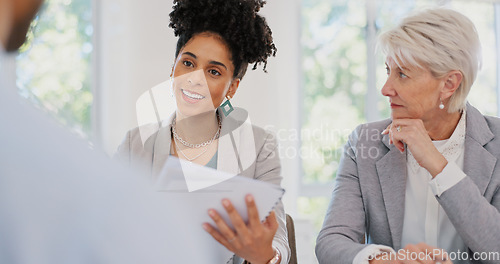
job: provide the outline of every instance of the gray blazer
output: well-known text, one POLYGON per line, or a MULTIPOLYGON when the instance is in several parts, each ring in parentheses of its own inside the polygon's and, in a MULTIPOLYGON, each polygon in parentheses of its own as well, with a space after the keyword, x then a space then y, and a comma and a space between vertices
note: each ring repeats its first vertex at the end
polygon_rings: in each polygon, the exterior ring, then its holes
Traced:
MULTIPOLYGON (((250 124, 244 120, 237 120, 230 116, 238 116, 238 108, 227 118, 222 114, 218 113, 222 120, 222 126, 217 155, 217 169, 222 171, 279 185, 282 179, 280 162, 276 138, 270 133, 259 127, 250 124)), ((115 158, 136 167, 147 170, 153 178, 160 173, 170 155, 171 141, 171 126, 174 114, 159 128, 152 128, 158 132, 150 134, 143 142, 144 135, 148 135, 145 131, 149 131, 151 127, 140 127, 130 130, 116 152, 115 158)), ((286 226, 286 217, 283 205, 280 200, 275 208, 277 219, 279 226, 274 238, 273 245, 278 248, 282 254, 282 263, 288 263, 289 250, 286 226)))
MULTIPOLYGON (((391 119, 361 125, 351 134, 345 147, 338 171, 330 205, 322 228, 317 239, 316 254, 320 263, 351 263, 358 252, 366 246, 362 240, 365 234, 367 244, 381 244, 399 250, 401 245, 407 172, 406 167, 406 153, 402 153, 393 145, 389 145, 388 135, 381 136, 381 132, 390 124, 391 119)), ((500 163, 496 161, 500 156, 500 118, 483 116, 475 107, 467 105, 464 171, 467 176, 457 184, 436 198, 445 211, 468 248, 469 252, 500 252, 500 163)), ((488 261, 472 261, 472 263, 499 263, 499 260, 492 259, 488 261)))

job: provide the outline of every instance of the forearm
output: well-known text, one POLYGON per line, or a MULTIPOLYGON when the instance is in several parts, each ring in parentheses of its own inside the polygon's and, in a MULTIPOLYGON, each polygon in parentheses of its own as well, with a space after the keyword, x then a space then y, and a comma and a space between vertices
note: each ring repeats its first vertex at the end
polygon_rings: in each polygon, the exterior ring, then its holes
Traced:
MULTIPOLYGON (((263 181, 280 186, 282 178, 280 160, 278 150, 278 145, 274 136, 268 133, 262 147, 258 152, 258 155, 256 161, 256 168, 254 178, 263 181)), ((288 240, 288 235, 286 224, 286 215, 282 201, 279 201, 276 205, 274 209, 276 215, 276 219, 279 225, 273 240, 273 247, 280 251, 281 257, 281 261, 278 263, 288 263, 290 256, 290 250, 288 240)))
POLYGON ((487 200, 483 197, 475 183, 469 177, 465 177, 464 179, 446 191, 437 199, 465 243, 473 252, 500 252, 500 244, 497 242, 500 237, 500 215, 498 205, 494 206, 487 200))
POLYGON ((288 240, 288 236, 286 224, 286 215, 284 211, 282 202, 280 200, 275 208, 276 218, 279 225, 273 240, 273 247, 280 251, 281 257, 281 263, 288 263, 290 256, 290 250, 288 240))
POLYGON ((329 232, 322 230, 318 238, 315 250, 318 261, 321 264, 339 263, 340 264, 352 264, 354 260, 358 253, 368 246, 354 241, 342 234, 338 233, 329 232))
POLYGON ((345 263, 351 264, 358 253, 367 246, 360 243, 365 232, 365 211, 360 186, 355 148, 356 148, 356 139, 361 132, 359 126, 350 136, 348 141, 344 147, 344 152, 341 158, 335 185, 332 196, 332 200, 330 204, 321 230, 318 236, 316 247, 316 255, 320 264, 337 263, 345 263))

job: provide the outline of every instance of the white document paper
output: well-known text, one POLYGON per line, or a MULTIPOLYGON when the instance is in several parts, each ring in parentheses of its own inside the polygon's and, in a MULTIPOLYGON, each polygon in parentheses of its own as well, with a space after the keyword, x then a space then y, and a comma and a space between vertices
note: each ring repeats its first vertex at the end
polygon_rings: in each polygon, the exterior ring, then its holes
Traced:
MULTIPOLYGON (((206 256, 207 263, 225 263, 230 260, 233 254, 215 240, 202 228, 202 224, 207 222, 214 225, 208 214, 208 209, 215 209, 224 219, 228 225, 232 227, 231 223, 227 214, 221 203, 222 199, 227 198, 232 202, 244 221, 248 220, 247 208, 245 201, 245 196, 250 193, 254 196, 261 220, 265 218, 280 200, 284 194, 284 190, 276 185, 256 180, 229 174, 172 157, 170 157, 157 180, 155 186, 156 190, 164 195, 162 199, 170 203, 165 207, 172 211, 172 216, 177 224, 168 235, 177 242, 179 247, 198 255, 206 256)), ((172 250, 171 255, 179 254, 185 257, 186 263, 190 263, 190 256, 180 251, 172 250)))

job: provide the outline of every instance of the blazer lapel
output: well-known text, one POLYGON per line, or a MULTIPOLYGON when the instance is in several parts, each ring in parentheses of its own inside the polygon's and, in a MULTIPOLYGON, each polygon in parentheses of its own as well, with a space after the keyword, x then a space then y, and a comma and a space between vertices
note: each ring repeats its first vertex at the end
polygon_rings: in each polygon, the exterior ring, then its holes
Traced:
POLYGON ((155 142, 153 151, 152 166, 152 175, 154 182, 161 171, 167 160, 170 154, 171 142, 171 126, 174 116, 175 118, 175 112, 165 121, 164 125, 160 126, 155 142))
POLYGON ((483 115, 475 108, 468 104, 467 107, 466 132, 464 162, 464 173, 474 181, 483 196, 489 183, 493 173, 497 158, 490 153, 484 146, 493 139, 494 135, 489 128, 483 115))
POLYGON ((403 154, 395 146, 390 146, 388 142, 389 138, 386 134, 382 140, 383 142, 389 150, 389 151, 386 155, 376 162, 376 167, 382 191, 383 199, 386 211, 392 239, 392 247, 397 250, 401 248, 401 241, 404 217, 405 199, 407 173, 406 150, 403 154))
MULTIPOLYGON (((233 175, 238 175, 241 171, 241 164, 239 155, 240 151, 240 134, 238 129, 239 123, 232 119, 227 117, 218 109, 218 114, 222 120, 221 136, 220 136, 218 144, 217 170, 223 171, 229 173, 233 175)), ((231 115, 234 116, 238 109, 235 109, 231 115)))

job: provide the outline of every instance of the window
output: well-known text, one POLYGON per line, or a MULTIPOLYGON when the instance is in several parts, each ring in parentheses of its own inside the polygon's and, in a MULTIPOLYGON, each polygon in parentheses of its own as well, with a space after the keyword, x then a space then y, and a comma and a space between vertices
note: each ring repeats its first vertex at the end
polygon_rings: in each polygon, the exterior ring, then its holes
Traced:
POLYGON ((468 16, 477 27, 483 50, 483 66, 470 92, 469 101, 485 114, 498 115, 497 50, 498 29, 495 23, 500 17, 495 11, 499 5, 491 1, 441 1, 419 0, 407 1, 385 0, 378 1, 318 0, 302 0, 301 14, 302 26, 301 37, 304 104, 301 147, 308 152, 302 159, 302 176, 298 201, 298 211, 300 215, 311 220, 319 232, 330 200, 335 177, 344 145, 350 132, 359 124, 390 117, 390 110, 386 99, 379 93, 386 77, 383 54, 375 53, 376 36, 394 25, 411 12, 427 7, 442 6, 450 7, 468 16))
POLYGON ((91 108, 93 99, 91 89, 91 58, 93 49, 92 40, 93 30, 91 0, 47 0, 44 5, 39 15, 32 24, 32 29, 29 34, 27 43, 21 49, 17 59, 17 83, 21 95, 28 98, 40 107, 55 115, 59 121, 86 137, 90 137, 91 129, 91 108))

